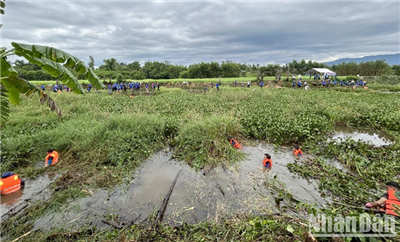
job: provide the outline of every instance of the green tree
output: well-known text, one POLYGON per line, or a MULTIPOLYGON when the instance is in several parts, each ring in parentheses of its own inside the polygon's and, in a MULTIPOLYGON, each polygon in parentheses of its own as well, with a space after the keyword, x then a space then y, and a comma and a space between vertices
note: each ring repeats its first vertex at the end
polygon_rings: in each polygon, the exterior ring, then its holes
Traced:
POLYGON ((95 64, 94 58, 91 56, 89 56, 90 62, 89 60, 88 66, 91 68, 93 68, 95 64))
MULTIPOLYGON (((56 111, 60 117, 61 111, 54 101, 42 90, 35 85, 19 76, 19 74, 7 59, 8 56, 16 55, 24 58, 29 62, 38 66, 44 71, 56 78, 61 82, 70 87, 73 92, 81 94, 85 91, 70 70, 74 69, 75 73, 84 74, 86 79, 96 87, 100 89, 104 87, 91 68, 87 67, 84 62, 73 56, 61 50, 52 47, 36 45, 24 44, 12 42, 13 49, 8 50, 4 47, 0 47, 0 77, 1 83, 0 87, 1 91, 1 114, 0 125, 3 127, 8 118, 10 111, 10 102, 13 104, 20 104, 20 94, 24 94, 29 97, 38 92, 41 104, 47 102, 52 111, 56 111)), ((0 13, 4 15, 5 0, 0 0, 0 13)))
POLYGON ((99 67, 99 69, 103 69, 109 71, 116 71, 118 66, 119 66, 119 64, 115 58, 110 58, 112 59, 105 59, 103 60, 104 64, 99 67))

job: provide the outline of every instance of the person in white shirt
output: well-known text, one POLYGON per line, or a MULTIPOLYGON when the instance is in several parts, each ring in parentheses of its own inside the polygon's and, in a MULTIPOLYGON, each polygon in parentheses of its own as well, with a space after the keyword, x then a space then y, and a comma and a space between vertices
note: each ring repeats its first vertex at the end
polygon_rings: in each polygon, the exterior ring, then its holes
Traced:
POLYGON ((306 85, 305 88, 306 92, 307 91, 310 89, 308 85, 306 85))

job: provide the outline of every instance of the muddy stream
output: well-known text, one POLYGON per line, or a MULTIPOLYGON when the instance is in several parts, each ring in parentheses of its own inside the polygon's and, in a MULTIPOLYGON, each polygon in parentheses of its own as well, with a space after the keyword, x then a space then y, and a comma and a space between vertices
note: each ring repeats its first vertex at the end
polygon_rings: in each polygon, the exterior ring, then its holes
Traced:
MULTIPOLYGON (((135 219, 141 214, 137 222, 140 222, 159 209, 162 199, 167 193, 178 172, 181 172, 170 198, 164 218, 165 222, 176 225, 183 222, 194 223, 200 221, 218 220, 222 217, 229 217, 242 214, 251 214, 256 215, 273 213, 280 211, 276 202, 277 192, 267 188, 268 182, 273 182, 276 178, 297 200, 307 203, 314 203, 321 206, 329 202, 329 198, 323 198, 318 191, 317 181, 309 181, 289 171, 286 165, 297 160, 307 159, 307 155, 299 159, 294 157, 290 149, 276 149, 271 145, 258 142, 256 146, 244 146, 241 152, 246 154, 245 159, 230 167, 221 166, 211 170, 205 175, 190 168, 186 163, 172 159, 172 153, 159 152, 145 162, 133 173, 131 182, 118 186, 111 190, 89 190, 90 195, 67 204, 57 212, 45 214, 36 220, 34 229, 49 229, 53 227, 59 227, 75 229, 85 226, 109 227, 101 220, 116 221, 123 225, 135 219), (272 156, 273 164, 272 170, 267 172, 262 169, 262 161, 264 153, 268 153, 272 156)), ((1 198, 1 213, 2 217, 27 207, 35 202, 47 200, 52 195, 48 185, 59 177, 45 174, 35 179, 27 179, 25 188, 18 192, 1 198)))
POLYGON ((175 225, 184 222, 191 223, 208 220, 217 220, 223 217, 228 217, 240 214, 265 214, 279 211, 273 196, 266 187, 266 182, 271 181, 274 177, 283 183, 296 199, 308 203, 316 203, 323 206, 327 201, 319 195, 317 182, 313 181, 310 182, 290 172, 285 165, 295 161, 290 149, 280 149, 276 150, 270 145, 259 143, 256 147, 243 147, 242 152, 246 153, 246 158, 242 161, 231 167, 220 166, 212 170, 205 175, 190 168, 186 163, 171 159, 172 153, 160 152, 144 163, 133 175, 132 181, 128 184, 119 186, 109 191, 103 190, 93 191, 92 195, 77 200, 61 209, 62 213, 49 213, 36 220, 35 228, 48 229, 52 227, 61 227, 75 229, 84 226, 108 227, 101 220, 113 220, 123 224, 135 219, 141 214, 138 222, 145 220, 148 216, 159 208, 163 198, 169 189, 178 172, 182 170, 172 193, 165 215, 164 221, 175 225), (268 172, 262 171, 262 159, 264 153, 268 153, 272 156, 273 164, 272 170, 268 172))
POLYGON ((24 179, 22 176, 21 179, 25 181, 25 186, 20 190, 16 192, 6 196, 1 196, 0 214, 2 220, 6 219, 9 215, 19 211, 23 210, 35 202, 42 201, 47 199, 51 197, 51 192, 48 186, 60 176, 55 174, 53 175, 46 174, 33 179, 24 179))

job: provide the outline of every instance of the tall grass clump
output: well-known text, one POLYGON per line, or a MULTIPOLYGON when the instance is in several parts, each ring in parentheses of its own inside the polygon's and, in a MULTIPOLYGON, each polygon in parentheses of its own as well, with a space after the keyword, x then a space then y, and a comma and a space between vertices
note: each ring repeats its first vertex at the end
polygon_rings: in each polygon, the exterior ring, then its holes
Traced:
POLYGON ((193 167, 197 169, 206 168, 204 166, 213 167, 222 162, 228 163, 232 163, 243 157, 241 154, 230 145, 228 138, 233 137, 240 142, 240 137, 243 136, 242 130, 240 124, 234 119, 227 117, 212 117, 203 119, 184 124, 180 129, 175 139, 175 143, 176 145, 174 153, 178 158, 186 160, 193 167))

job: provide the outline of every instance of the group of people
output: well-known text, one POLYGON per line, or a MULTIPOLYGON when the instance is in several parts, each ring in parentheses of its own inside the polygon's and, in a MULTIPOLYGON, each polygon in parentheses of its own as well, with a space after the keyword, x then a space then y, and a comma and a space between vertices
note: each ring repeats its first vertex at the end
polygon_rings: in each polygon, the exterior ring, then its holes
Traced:
MULTIPOLYGON (((262 163, 263 164, 263 168, 267 169, 271 169, 272 167, 272 160, 270 155, 268 154, 264 154, 263 160, 262 163)), ((300 146, 296 145, 294 146, 292 151, 294 156, 298 157, 303 155, 303 153, 299 147, 300 146)), ((237 149, 241 149, 243 147, 233 138, 228 138, 229 141, 233 148, 237 149)))
MULTIPOLYGON (((391 215, 395 217, 400 218, 400 185, 395 182, 391 181, 387 183, 386 182, 387 192, 383 194, 379 200, 365 204, 365 208, 374 208, 378 209, 388 215, 391 215)), ((263 158, 262 163, 264 170, 268 170, 272 169, 272 158, 270 154, 266 153, 263 158)), ((301 150, 298 145, 294 145, 292 151, 294 156, 298 157, 299 156, 303 156, 303 152, 301 150)), ((229 141, 232 146, 237 149, 241 149, 243 147, 234 139, 230 137, 229 141)))
MULTIPOLYGON (((67 92, 71 92, 71 90, 68 86, 64 85, 64 86, 60 84, 56 84, 50 89, 54 92, 59 93, 63 91, 64 89, 67 92)), ((45 91, 46 87, 45 89, 45 85, 41 84, 43 85, 40 86, 41 90, 45 91)))
MULTIPOLYGON (((0 191, 1 195, 8 195, 16 192, 23 188, 25 184, 25 181, 21 180, 18 176, 18 175, 12 172, 7 171, 2 174, 0 181, 0 191)), ((58 152, 53 149, 48 149, 47 151, 47 155, 45 159, 45 167, 55 165, 58 161, 58 156, 59 158, 58 152)))
MULTIPOLYGON (((142 84, 139 82, 133 82, 133 81, 128 84, 126 82, 116 83, 112 84, 114 85, 108 84, 108 89, 110 94, 113 92, 120 92, 124 91, 126 92, 128 88, 132 91, 133 90, 139 91, 142 84)), ((159 92, 160 88, 160 85, 161 84, 152 82, 151 85, 148 83, 145 84, 145 89, 148 93, 150 87, 154 90, 156 90, 156 87, 159 92)))
MULTIPOLYGON (((365 208, 375 208, 379 209, 386 214, 394 216, 399 218, 400 208, 400 185, 395 182, 391 181, 387 183, 386 182, 387 192, 383 194, 379 200, 365 204, 365 208)), ((25 186, 25 182, 19 178, 17 174, 7 171, 2 174, 0 181, 0 187, 1 195, 8 195, 16 192, 25 186)), ((54 165, 58 162, 59 156, 58 152, 53 149, 47 149, 47 155, 45 159, 45 167, 54 165)), ((263 158, 262 163, 264 169, 268 170, 272 169, 272 158, 270 154, 266 153, 263 158)), ((228 138, 229 142, 233 148, 237 149, 241 149, 242 147, 239 142, 232 138, 228 138)), ((298 145, 295 145, 292 151, 294 156, 298 157, 304 155, 298 145)))

